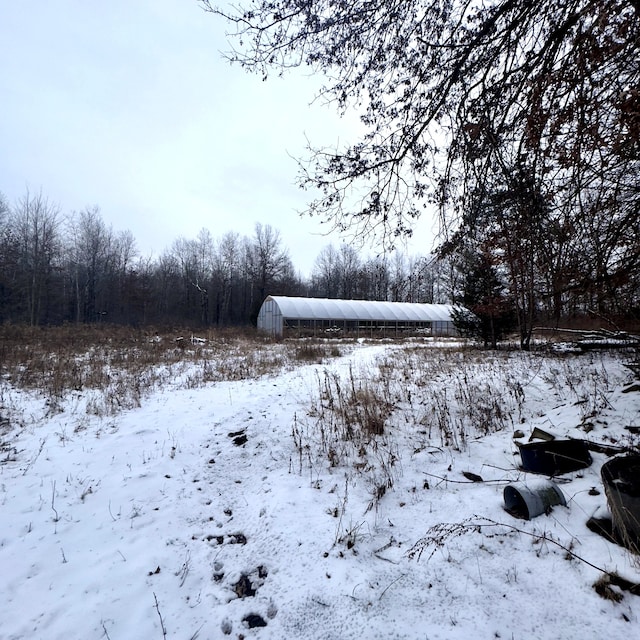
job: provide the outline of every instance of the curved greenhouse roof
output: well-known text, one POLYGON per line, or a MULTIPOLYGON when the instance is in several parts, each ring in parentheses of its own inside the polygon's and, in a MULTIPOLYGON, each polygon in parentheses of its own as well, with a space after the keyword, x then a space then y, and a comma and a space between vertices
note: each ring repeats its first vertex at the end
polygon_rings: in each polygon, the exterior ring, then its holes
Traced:
POLYGON ((341 329, 341 322, 346 329, 347 324, 360 326, 364 321, 369 327, 373 324, 385 326, 435 326, 446 329, 446 333, 453 333, 452 313, 454 305, 373 301, 329 299, 277 296, 268 296, 261 307, 258 318, 258 327, 273 334, 282 334, 284 327, 304 326, 308 328, 312 327, 322 327, 327 323, 332 323, 341 329))

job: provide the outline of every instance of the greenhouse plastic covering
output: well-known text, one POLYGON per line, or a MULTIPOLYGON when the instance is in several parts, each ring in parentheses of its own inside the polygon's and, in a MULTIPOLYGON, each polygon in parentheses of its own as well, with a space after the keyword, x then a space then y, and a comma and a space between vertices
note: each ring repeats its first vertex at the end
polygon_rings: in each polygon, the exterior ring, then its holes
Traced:
POLYGON ((383 322, 451 322, 453 306, 449 305, 393 302, 329 299, 277 296, 268 296, 267 301, 272 300, 277 304, 283 318, 294 319, 343 320, 367 320, 383 322))

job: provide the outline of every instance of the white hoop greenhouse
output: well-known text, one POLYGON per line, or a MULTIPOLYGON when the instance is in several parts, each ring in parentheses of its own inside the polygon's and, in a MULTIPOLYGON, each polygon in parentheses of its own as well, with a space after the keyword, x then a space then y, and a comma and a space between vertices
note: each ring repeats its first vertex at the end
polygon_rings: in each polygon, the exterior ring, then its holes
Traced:
POLYGON ((385 335, 420 334, 443 336, 453 336, 458 335, 452 320, 454 305, 330 299, 276 296, 268 296, 262 304, 257 321, 258 329, 275 336, 287 334, 300 335, 351 335, 362 336, 385 335))

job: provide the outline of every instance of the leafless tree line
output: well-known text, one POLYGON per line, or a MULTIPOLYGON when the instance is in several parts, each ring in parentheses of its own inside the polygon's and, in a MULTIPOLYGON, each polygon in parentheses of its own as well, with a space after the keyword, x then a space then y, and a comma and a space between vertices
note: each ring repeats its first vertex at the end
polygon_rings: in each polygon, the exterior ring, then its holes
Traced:
POLYGON ((636 317, 640 295, 640 278, 633 272, 616 281, 599 278, 603 263, 621 259, 616 236, 608 233, 606 217, 590 217, 590 230, 576 235, 558 218, 540 217, 537 223, 510 213, 509 195, 496 192, 487 207, 496 208, 482 225, 482 206, 474 212, 483 233, 456 240, 456 252, 443 250, 441 255, 412 256, 397 252, 365 257, 352 244, 326 245, 318 252, 311 275, 303 277, 294 265, 277 229, 257 223, 251 238, 230 230, 217 238, 204 228, 193 238, 179 237, 157 257, 141 256, 131 231, 115 231, 104 219, 97 205, 67 216, 43 194, 27 192, 11 207, 0 193, 0 321, 36 325, 103 322, 142 325, 240 326, 255 323, 260 306, 267 295, 282 295, 436 303, 462 303, 491 318, 525 309, 532 313, 521 321, 528 332, 534 323, 566 327, 587 316, 633 322, 636 317), (571 286, 579 273, 584 278, 591 269, 594 286, 571 286), (509 261, 495 259, 496 250, 509 257, 509 261), (484 258, 478 260, 478 246, 484 258))
POLYGON ((303 277, 296 269, 278 231, 270 225, 256 224, 252 238, 243 236, 231 230, 216 238, 205 228, 194 238, 179 237, 156 258, 141 256, 131 231, 116 231, 106 222, 97 206, 67 215, 41 192, 27 192, 12 206, 0 195, 0 322, 19 322, 34 325, 105 322, 141 325, 174 324, 202 326, 228 326, 247 325, 255 321, 260 306, 267 295, 291 295, 430 302, 451 300, 455 286, 445 287, 436 267, 427 258, 398 255, 364 258, 351 245, 328 245, 320 251, 310 277, 303 277))

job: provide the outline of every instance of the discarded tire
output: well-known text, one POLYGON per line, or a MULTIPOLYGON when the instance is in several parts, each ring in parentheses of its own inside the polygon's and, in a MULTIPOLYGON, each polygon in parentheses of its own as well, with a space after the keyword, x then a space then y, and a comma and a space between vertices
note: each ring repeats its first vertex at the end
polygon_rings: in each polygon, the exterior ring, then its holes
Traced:
POLYGON ((560 488, 554 482, 540 482, 529 484, 516 484, 505 486, 503 493, 506 511, 516 517, 528 520, 550 512, 553 506, 559 505, 566 506, 566 499, 560 488))
POLYGON ((592 464, 592 459, 585 441, 569 439, 567 440, 556 440, 519 444, 519 451, 522 463, 522 468, 526 471, 551 476, 570 472, 585 468, 592 464))
POLYGON ((640 553, 640 455, 631 455, 612 458, 602 466, 601 473, 616 538, 626 547, 635 553, 640 553))

